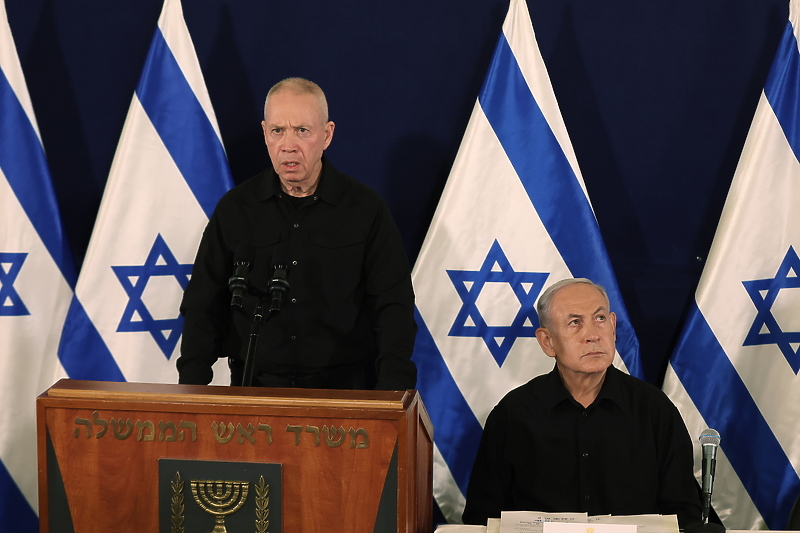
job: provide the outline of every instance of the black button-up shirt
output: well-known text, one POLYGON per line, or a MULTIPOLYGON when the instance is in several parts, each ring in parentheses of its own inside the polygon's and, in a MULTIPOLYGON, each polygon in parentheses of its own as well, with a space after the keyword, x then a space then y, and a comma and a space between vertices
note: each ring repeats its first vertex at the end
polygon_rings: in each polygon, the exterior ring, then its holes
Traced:
MULTIPOLYGON (((218 204, 204 232, 191 277, 180 308, 185 318, 181 355, 177 363, 181 383, 208 384, 212 378, 211 367, 220 356, 244 362, 251 325, 241 313, 232 313, 228 282, 243 244, 252 249, 252 266, 248 277, 251 286, 266 290, 274 271, 274 255, 279 248, 288 252, 289 267, 287 279, 290 287, 280 313, 261 327, 255 362, 255 373, 313 372, 343 365, 365 363, 368 372, 378 377, 367 383, 383 389, 415 388, 417 371, 411 360, 416 329, 413 315, 414 298, 409 269, 399 232, 385 203, 376 192, 339 172, 323 157, 323 170, 315 195, 297 199, 282 192, 277 174, 271 168, 229 191, 218 204)), ((247 294, 244 307, 252 312, 257 297, 247 294)))
POLYGON ((597 399, 587 408, 575 401, 563 385, 557 368, 508 393, 491 412, 487 420, 470 480, 463 519, 466 523, 485 524, 488 517, 500 518, 500 511, 586 512, 590 515, 677 514, 681 526, 699 522, 701 509, 698 487, 693 474, 693 450, 690 437, 677 409, 661 390, 610 366, 597 399))

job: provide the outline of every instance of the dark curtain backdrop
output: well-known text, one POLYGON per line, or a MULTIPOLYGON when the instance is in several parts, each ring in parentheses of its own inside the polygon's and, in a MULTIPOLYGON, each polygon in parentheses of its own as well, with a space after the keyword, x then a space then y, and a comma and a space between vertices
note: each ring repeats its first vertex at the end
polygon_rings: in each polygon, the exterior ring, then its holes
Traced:
MULTIPOLYGON (((641 344, 647 380, 659 385, 701 272, 755 107, 788 14, 788 0, 527 0, 535 30, 624 297, 641 344)), ((508 0, 448 0, 362 1, 184 0, 184 12, 218 119, 235 181, 241 182, 269 164, 259 125, 264 96, 270 85, 287 76, 302 76, 317 81, 327 93, 336 134, 328 155, 339 168, 377 189, 387 200, 400 227, 411 262, 415 260, 456 153, 505 17, 508 0)), ((79 264, 85 252, 114 152, 161 8, 161 0, 6 0, 7 12, 38 119, 66 229, 79 264)))

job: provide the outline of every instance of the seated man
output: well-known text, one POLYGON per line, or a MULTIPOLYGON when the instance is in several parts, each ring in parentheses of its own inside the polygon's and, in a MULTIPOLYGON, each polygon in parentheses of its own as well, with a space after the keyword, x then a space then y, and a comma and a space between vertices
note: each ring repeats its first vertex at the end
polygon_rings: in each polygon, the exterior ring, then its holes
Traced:
POLYGON ((535 334, 545 354, 555 359, 555 369, 508 393, 491 412, 487 420, 469 484, 463 519, 465 523, 480 524, 508 509, 547 512, 586 512, 590 515, 677 514, 681 529, 701 525, 701 505, 698 487, 693 474, 693 447, 680 413, 661 390, 611 367, 615 352, 616 315, 610 311, 606 290, 586 279, 567 279, 554 284, 543 293, 536 307, 541 326, 535 334))

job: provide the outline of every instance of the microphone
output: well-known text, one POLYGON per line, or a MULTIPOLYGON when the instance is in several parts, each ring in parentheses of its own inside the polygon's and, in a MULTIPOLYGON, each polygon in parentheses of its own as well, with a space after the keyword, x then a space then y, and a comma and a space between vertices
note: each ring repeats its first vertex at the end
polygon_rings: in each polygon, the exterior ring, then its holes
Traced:
POLYGON ((708 524, 708 520, 710 512, 714 478, 715 477, 716 455, 717 448, 720 443, 720 437, 719 432, 714 429, 708 428, 702 432, 699 438, 702 448, 702 485, 703 505, 702 516, 703 524, 708 524))
POLYGON ((234 262, 234 275, 228 279, 228 286, 232 293, 231 303, 231 307, 237 310, 241 310, 243 306, 242 300, 243 296, 248 290, 248 283, 247 276, 252 262, 253 248, 248 244, 242 242, 237 249, 234 262))
POLYGON ((280 244, 275 251, 273 258, 273 264, 274 272, 268 288, 271 299, 269 313, 280 312, 284 296, 288 291, 290 287, 287 279, 287 274, 289 263, 288 257, 289 253, 287 244, 280 244))

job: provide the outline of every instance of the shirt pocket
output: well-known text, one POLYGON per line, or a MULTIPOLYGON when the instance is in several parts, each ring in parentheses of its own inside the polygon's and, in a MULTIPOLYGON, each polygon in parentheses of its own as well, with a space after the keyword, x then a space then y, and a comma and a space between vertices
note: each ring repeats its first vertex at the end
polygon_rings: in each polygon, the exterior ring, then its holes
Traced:
POLYGON ((364 282, 364 262, 366 242, 366 237, 353 232, 343 231, 325 231, 314 234, 310 241, 308 260, 310 264, 305 265, 312 269, 315 278, 314 284, 319 284, 320 291, 328 295, 335 302, 343 302, 355 299, 360 300, 364 282))

